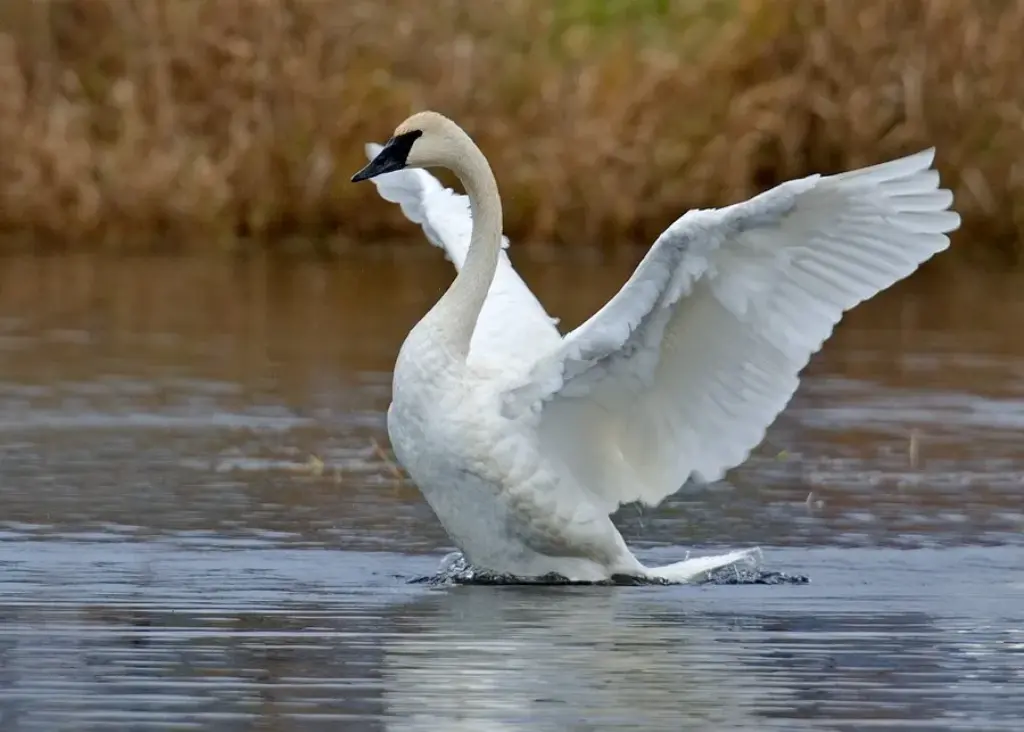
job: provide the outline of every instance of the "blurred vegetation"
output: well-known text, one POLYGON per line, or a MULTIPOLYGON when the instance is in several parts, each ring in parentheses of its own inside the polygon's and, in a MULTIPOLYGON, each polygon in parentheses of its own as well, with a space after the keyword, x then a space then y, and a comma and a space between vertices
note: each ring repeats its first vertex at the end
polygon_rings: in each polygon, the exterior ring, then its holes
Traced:
POLYGON ((363 141, 384 139, 408 113, 425 107, 443 111, 469 130, 493 163, 505 198, 506 230, 515 240, 610 248, 647 243, 686 208, 725 205, 790 177, 862 166, 936 144, 940 169, 964 217, 958 256, 1016 264, 1024 253, 1024 75, 1021 70, 1024 0, 559 0, 344 0, 4 0, 0 12, 0 233, 7 247, 210 248, 302 237, 356 242, 414 233, 395 208, 377 200, 372 188, 347 182, 363 163, 363 141))

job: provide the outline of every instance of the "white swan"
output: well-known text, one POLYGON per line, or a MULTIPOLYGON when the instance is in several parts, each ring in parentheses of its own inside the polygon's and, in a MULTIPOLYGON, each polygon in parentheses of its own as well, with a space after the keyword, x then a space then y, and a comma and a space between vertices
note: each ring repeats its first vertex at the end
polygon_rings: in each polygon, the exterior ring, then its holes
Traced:
POLYGON ((482 153, 459 126, 436 112, 419 112, 402 123, 385 146, 367 146, 371 162, 351 180, 374 180, 382 197, 397 204, 453 262, 459 272, 450 287, 405 339, 397 358, 387 424, 394 451, 451 537, 474 567, 526 577, 555 573, 580 582, 629 575, 681 582, 745 557, 742 551, 649 569, 633 556, 609 516, 621 504, 636 501, 655 506, 691 478, 712 481, 745 460, 796 390, 800 372, 846 310, 897 282, 949 244, 947 233, 959 227, 950 190, 939 189, 933 150, 847 173, 792 180, 743 202, 720 209, 687 211, 660 236, 623 288, 589 320, 564 337, 514 270, 504 250, 501 203, 494 175, 482 153), (419 167, 449 167, 463 183, 469 198, 452 193, 419 167))

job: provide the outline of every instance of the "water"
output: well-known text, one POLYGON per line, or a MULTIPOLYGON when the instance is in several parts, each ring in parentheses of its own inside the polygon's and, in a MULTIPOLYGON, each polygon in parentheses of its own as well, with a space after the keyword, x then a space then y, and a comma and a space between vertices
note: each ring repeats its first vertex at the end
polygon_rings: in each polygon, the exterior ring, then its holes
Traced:
MULTIPOLYGON (((857 309, 813 362, 796 399, 749 462, 716 486, 685 491, 657 510, 622 509, 617 521, 644 559, 667 563, 685 554, 760 545, 766 569, 809 575, 804 586, 604 587, 428 587, 408 580, 433 572, 450 545, 426 506, 390 461, 384 425, 391 365, 403 335, 448 282, 447 265, 419 244, 323 262, 60 258, 6 259, 0 276, 0 730, 414 730, 1017 729, 1024 712, 1024 340, 1024 289, 1018 280, 967 274, 916 281, 857 309)), ((591 263, 553 258, 520 266, 545 303, 571 327, 603 301, 627 275, 633 262, 591 263)))

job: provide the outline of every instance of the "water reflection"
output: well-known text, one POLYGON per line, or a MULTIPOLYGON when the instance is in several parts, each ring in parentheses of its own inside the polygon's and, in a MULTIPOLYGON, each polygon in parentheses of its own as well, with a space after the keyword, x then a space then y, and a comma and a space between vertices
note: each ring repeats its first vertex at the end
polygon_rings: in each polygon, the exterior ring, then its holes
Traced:
POLYGON ((709 657, 708 646, 716 643, 714 622, 668 610, 686 604, 686 597, 669 591, 653 602, 629 592, 607 592, 590 589, 503 588, 499 591, 468 587, 430 596, 399 608, 399 637, 387 645, 383 668, 387 684, 385 698, 394 730, 436 730, 439 716, 455 723, 450 729, 492 731, 517 729, 564 730, 582 722, 618 729, 678 729, 682 709, 687 723, 746 727, 754 721, 748 699, 764 682, 753 669, 745 668, 736 650, 725 647, 709 657))
MULTIPOLYGON (((869 720, 888 728, 913 724, 946 729, 1014 729, 1024 709, 1023 582, 1004 582, 1024 560, 1024 548, 905 551, 776 549, 779 562, 811 566, 817 578, 811 586, 630 588, 463 587, 436 589, 408 585, 390 572, 404 560, 394 555, 280 548, 270 541, 232 548, 221 543, 156 541, 142 545, 52 541, 0 544, 0 713, 18 729, 58 729, 82 723, 233 730, 254 725, 282 730, 561 729, 852 729, 869 720)), ((413 559, 417 573, 430 564, 428 559, 413 559)))
POLYGON ((667 591, 521 588, 460 588, 419 598, 395 607, 395 637, 385 645, 384 674, 390 730, 446 729, 573 729, 585 709, 587 722, 600 728, 660 730, 687 728, 795 729, 805 722, 812 728, 868 720, 893 727, 924 722, 956 728, 958 719, 985 718, 991 729, 1010 728, 1024 708, 1024 696, 1014 691, 1024 679, 1020 630, 999 626, 998 618, 1023 597, 1019 590, 980 602, 948 602, 948 596, 972 587, 982 590, 1021 555, 1017 552, 992 556, 990 566, 969 578, 959 572, 972 562, 966 557, 946 565, 959 577, 943 590, 925 589, 937 581, 935 556, 922 555, 886 568, 884 554, 859 558, 859 568, 832 557, 834 571, 817 590, 780 589, 775 602, 764 606, 764 593, 740 592, 726 599, 722 587, 703 592, 676 588, 667 591), (861 573, 877 579, 872 590, 838 589, 861 573), (986 648, 984 657, 970 647, 986 648))

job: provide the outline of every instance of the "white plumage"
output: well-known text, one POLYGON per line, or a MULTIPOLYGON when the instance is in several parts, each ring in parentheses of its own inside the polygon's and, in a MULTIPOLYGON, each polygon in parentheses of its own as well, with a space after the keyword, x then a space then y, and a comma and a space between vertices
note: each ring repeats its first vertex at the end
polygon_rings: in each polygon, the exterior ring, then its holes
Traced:
MULTIPOLYGON (((442 349, 447 332, 440 321, 473 304, 457 294, 459 280, 488 277, 485 264, 468 273, 467 250, 487 248, 487 232, 475 231, 467 198, 445 189, 426 171, 408 168, 374 178, 381 194, 422 227, 432 243, 443 248, 460 273, 452 289, 410 335, 396 368, 395 391, 465 388, 460 406, 395 409, 413 422, 438 424, 451 441, 464 432, 469 451, 438 444, 428 429, 391 429, 397 452, 450 533, 470 559, 496 571, 533 574, 551 570, 575 579, 600 579, 615 573, 642 574, 683 581, 711 567, 736 560, 739 554, 648 570, 632 557, 607 517, 622 504, 638 500, 654 506, 691 479, 713 481, 745 460, 796 390, 800 373, 846 311, 913 272, 924 261, 948 246, 948 233, 960 226, 950 191, 939 188, 931 149, 902 159, 838 175, 809 177, 784 183, 749 200, 720 209, 687 211, 659 237, 622 289, 596 314, 564 338, 501 250, 463 360, 441 365, 443 377, 402 365, 424 349, 442 349), (494 502, 499 514, 488 508, 487 538, 467 527, 478 514, 464 506, 467 501, 494 502), (473 487, 464 492, 443 486, 459 481, 458 461, 472 463, 473 487), (473 434, 487 434, 489 443, 477 444, 473 434), (469 400, 477 412, 460 411, 469 400)), ((422 112, 396 131, 420 130, 407 164, 452 166, 466 185, 479 226, 497 226, 491 246, 508 245, 500 233, 500 200, 487 209, 489 167, 466 135, 440 115, 422 112)), ((382 149, 373 145, 366 150, 374 159, 382 149)))
MULTIPOLYGON (((503 235, 497 268, 472 337, 470 357, 480 355, 507 366, 510 360, 532 362, 535 354, 558 345, 562 338, 555 325, 557 320, 549 316, 532 292, 515 271, 505 251, 509 241, 503 235)), ((407 218, 421 226, 429 241, 442 249, 457 270, 461 270, 469 247, 472 224, 467 196, 458 194, 442 186, 436 178, 422 169, 408 169, 373 178, 381 198, 398 204, 407 218)), ((372 160, 381 149, 381 145, 371 143, 366 146, 367 156, 372 160)))

